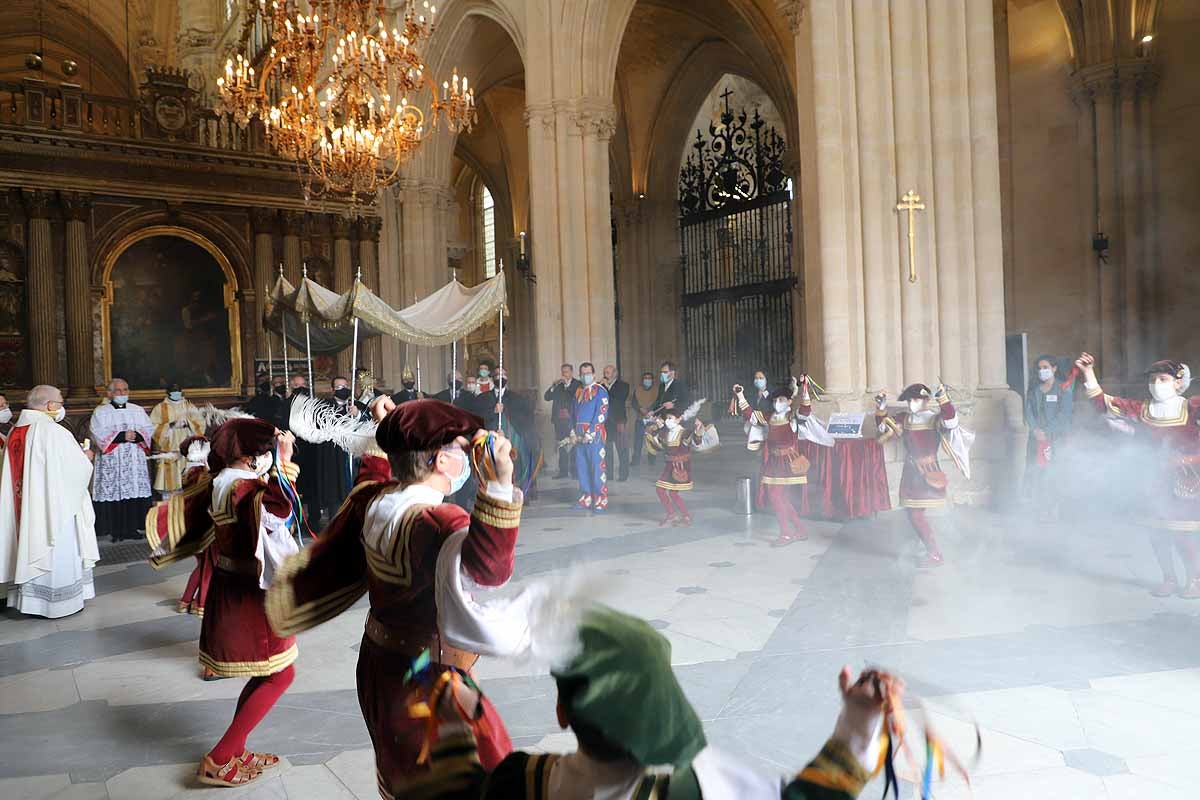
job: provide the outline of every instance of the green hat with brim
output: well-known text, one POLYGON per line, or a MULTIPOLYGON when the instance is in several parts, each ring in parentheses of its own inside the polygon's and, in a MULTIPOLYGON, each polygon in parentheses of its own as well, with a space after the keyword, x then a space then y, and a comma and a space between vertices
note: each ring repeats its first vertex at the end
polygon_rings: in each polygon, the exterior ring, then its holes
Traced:
POLYGON ((579 628, 580 652, 567 666, 552 672, 560 687, 570 686, 568 711, 572 720, 583 722, 646 766, 670 764, 678 768, 687 766, 706 744, 701 722, 683 693, 670 664, 670 642, 644 621, 599 604, 585 612, 579 628))

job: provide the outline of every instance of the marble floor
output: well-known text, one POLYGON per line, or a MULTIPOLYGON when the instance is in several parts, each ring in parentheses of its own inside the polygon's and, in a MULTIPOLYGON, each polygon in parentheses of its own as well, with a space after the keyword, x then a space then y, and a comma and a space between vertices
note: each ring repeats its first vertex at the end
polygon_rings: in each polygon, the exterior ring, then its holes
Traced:
MULTIPOLYGON (((942 735, 969 753, 976 721, 983 730, 983 747, 971 790, 953 780, 938 788, 937 798, 1194 799, 1196 782, 1187 765, 1200 751, 1200 602, 1150 598, 1145 586, 1156 573, 1144 536, 1127 523, 1102 519, 1083 525, 1035 525, 1027 518, 958 507, 935 519, 949 562, 938 570, 916 569, 917 548, 899 513, 845 524, 813 523, 810 541, 774 550, 772 517, 737 515, 733 480, 747 465, 731 457, 698 462, 693 527, 658 529, 659 510, 645 465, 630 482, 613 484, 611 513, 601 519, 567 510, 575 492, 565 481, 545 480, 542 501, 524 514, 514 586, 581 565, 601 581, 607 602, 649 619, 671 641, 679 679, 703 718, 710 740, 771 772, 793 772, 803 765, 831 731, 838 706, 834 680, 840 665, 882 665, 901 673, 942 735)), ((374 799, 373 760, 354 691, 354 664, 366 608, 362 604, 301 638, 296 682, 250 741, 255 748, 283 754, 286 768, 244 790, 201 790, 189 781, 195 764, 227 724, 241 681, 201 682, 195 658, 198 620, 173 613, 188 568, 155 572, 141 563, 97 568, 97 598, 76 616, 54 622, 0 612, 0 799, 145 800, 180 797, 374 799)), ((573 743, 555 724, 553 681, 515 664, 484 660, 478 671, 519 747, 568 749, 573 743)))

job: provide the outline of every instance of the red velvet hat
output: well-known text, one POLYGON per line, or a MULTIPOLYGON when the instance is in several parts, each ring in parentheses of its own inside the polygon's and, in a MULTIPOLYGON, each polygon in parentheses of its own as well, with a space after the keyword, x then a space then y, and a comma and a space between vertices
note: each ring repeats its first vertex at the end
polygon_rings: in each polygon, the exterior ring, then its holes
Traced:
POLYGON ((275 438, 275 426, 268 422, 252 418, 236 418, 224 422, 212 436, 209 467, 214 474, 239 459, 261 455, 273 449, 275 438))
POLYGON ((451 404, 436 399, 422 399, 407 402, 396 407, 379 424, 375 437, 381 449, 388 453, 396 453, 404 451, 425 451, 437 449, 451 443, 459 436, 469 438, 485 425, 481 418, 451 404))

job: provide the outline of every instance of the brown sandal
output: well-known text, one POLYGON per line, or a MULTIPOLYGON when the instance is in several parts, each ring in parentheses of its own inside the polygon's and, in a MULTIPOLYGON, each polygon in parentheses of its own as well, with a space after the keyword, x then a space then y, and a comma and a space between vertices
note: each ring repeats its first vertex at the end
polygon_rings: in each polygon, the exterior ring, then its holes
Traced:
POLYGON ((247 750, 241 755, 240 760, 248 769, 261 772, 275 767, 279 764, 280 760, 277 755, 266 753, 259 753, 247 750))
POLYGON ((227 764, 217 765, 207 754, 202 761, 197 773, 197 779, 201 784, 231 788, 243 786, 258 779, 262 775, 261 771, 248 768, 238 757, 232 757, 227 764))

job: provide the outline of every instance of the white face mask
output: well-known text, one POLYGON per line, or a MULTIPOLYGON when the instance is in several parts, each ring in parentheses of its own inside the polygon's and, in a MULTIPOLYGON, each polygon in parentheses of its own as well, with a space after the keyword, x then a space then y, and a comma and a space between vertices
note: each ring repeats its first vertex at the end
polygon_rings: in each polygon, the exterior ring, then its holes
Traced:
POLYGON ((1043 382, 1049 382, 1053 377, 1053 370, 1050 368, 1039 368, 1038 373, 1039 380, 1043 382))
POLYGON ((781 414, 785 413, 789 408, 789 404, 786 400, 779 399, 774 402, 774 408, 776 413, 781 414))
POLYGON ((908 403, 910 414, 917 414, 924 410, 925 402, 922 400, 910 400, 908 403))
POLYGON ((12 416, 12 412, 11 408, 7 406, 0 410, 0 424, 6 424, 11 420, 12 416))
POLYGON ((66 413, 65 407, 60 406, 55 412, 46 411, 44 412, 56 422, 61 422, 65 419, 66 413))
POLYGON ((1149 384, 1149 391, 1154 400, 1162 402, 1172 399, 1177 396, 1178 392, 1174 385, 1170 383, 1156 383, 1149 384))
POLYGON ((470 463, 466 453, 460 449, 453 451, 463 467, 456 476, 450 478, 451 484, 449 494, 455 494, 466 484, 469 478, 471 470, 470 463))
POLYGON ((257 476, 264 476, 271 468, 273 459, 271 453, 266 453, 257 457, 252 464, 252 469, 257 476))

